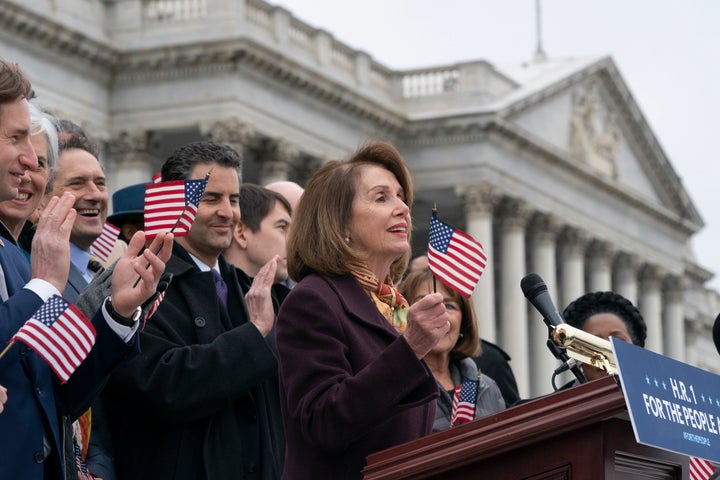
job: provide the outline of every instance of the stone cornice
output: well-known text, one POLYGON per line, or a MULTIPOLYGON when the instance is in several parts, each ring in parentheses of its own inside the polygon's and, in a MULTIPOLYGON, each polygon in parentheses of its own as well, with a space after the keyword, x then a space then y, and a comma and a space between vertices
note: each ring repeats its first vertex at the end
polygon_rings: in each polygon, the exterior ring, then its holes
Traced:
POLYGON ((48 53, 66 57, 75 57, 96 66, 104 68, 111 68, 115 63, 118 57, 118 52, 108 44, 96 41, 78 32, 73 31, 58 23, 54 22, 51 17, 38 15, 17 5, 13 2, 2 2, 2 8, 0 8, 0 28, 5 35, 10 35, 15 38, 38 46, 48 53))
POLYGON ((564 151, 535 136, 515 125, 499 119, 487 125, 489 130, 498 132, 502 137, 509 139, 516 145, 528 151, 537 155, 550 163, 572 171, 580 178, 584 179, 595 188, 601 189, 629 206, 644 212, 660 221, 680 230, 687 235, 695 234, 703 225, 694 222, 695 219, 683 218, 676 212, 661 208, 634 194, 620 187, 613 182, 597 176, 593 170, 577 163, 564 151))
POLYGON ((698 211, 691 200, 654 134, 610 57, 606 57, 591 65, 535 93, 522 98, 496 113, 500 117, 509 119, 592 76, 597 76, 613 101, 613 107, 620 113, 625 129, 626 136, 635 146, 640 161, 645 167, 645 172, 652 180, 658 195, 672 205, 699 229, 704 223, 698 211))
POLYGON ((168 47, 123 53, 121 60, 115 67, 115 81, 119 84, 167 80, 218 72, 230 72, 248 68, 298 93, 303 93, 320 102, 356 118, 369 122, 376 128, 388 134, 399 132, 406 123, 405 118, 398 112, 340 85, 335 81, 308 70, 287 57, 246 39, 231 39, 226 41, 168 47))

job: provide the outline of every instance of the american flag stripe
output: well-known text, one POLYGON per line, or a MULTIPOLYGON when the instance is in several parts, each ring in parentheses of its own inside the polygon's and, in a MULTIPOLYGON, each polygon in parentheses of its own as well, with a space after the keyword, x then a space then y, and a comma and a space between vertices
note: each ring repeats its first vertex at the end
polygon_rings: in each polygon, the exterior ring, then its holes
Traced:
POLYGON ((18 339, 31 341, 35 346, 36 350, 42 349, 57 362, 66 366, 72 371, 72 364, 79 365, 88 351, 92 348, 94 341, 94 331, 85 326, 80 317, 72 312, 69 313, 76 325, 69 325, 64 322, 54 327, 55 336, 46 335, 47 327, 41 322, 31 318, 26 324, 27 328, 17 334, 18 339), (78 332, 74 331, 73 327, 78 327, 78 332))
POLYGON ((434 252, 428 256, 428 263, 434 273, 440 277, 448 279, 462 289, 466 297, 471 295, 477 283, 477 279, 482 272, 477 273, 477 269, 471 268, 461 269, 465 266, 461 262, 453 261, 450 255, 448 259, 432 247, 428 248, 434 252))
POLYGON ((476 241, 469 235, 444 223, 433 213, 430 228, 428 255, 428 263, 432 273, 447 286, 465 297, 469 297, 475 288, 487 264, 487 256, 481 244, 476 241))
POLYGON ((465 379, 455 389, 450 424, 454 426, 474 420, 475 416, 477 396, 479 381, 465 379))
POLYGON ((58 295, 52 297, 26 322, 14 336, 12 340, 20 340, 32 348, 51 368, 64 383, 72 374, 87 356, 94 345, 96 332, 93 326, 77 307, 70 304, 58 295))
POLYGON ((689 480, 708 480, 715 471, 715 468, 712 463, 707 460, 697 457, 691 456, 689 459, 689 480))
POLYGON ((200 200, 207 182, 203 180, 178 180, 147 185, 145 196, 145 230, 147 238, 151 238, 164 231, 173 231, 176 237, 183 236, 188 234, 194 220, 200 200))
POLYGON ((103 227, 101 235, 95 240, 91 246, 91 253, 103 261, 107 261, 108 258, 114 247, 121 229, 106 221, 103 227))

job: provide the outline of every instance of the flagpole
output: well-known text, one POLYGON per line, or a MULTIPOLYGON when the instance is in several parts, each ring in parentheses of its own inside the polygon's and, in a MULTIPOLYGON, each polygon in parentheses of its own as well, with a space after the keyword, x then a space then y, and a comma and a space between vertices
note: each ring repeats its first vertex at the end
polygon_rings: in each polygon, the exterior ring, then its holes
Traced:
MULTIPOLYGON (((434 272, 432 276, 433 280, 433 293, 437 293, 437 280, 434 274, 434 272)), ((432 211, 432 215, 436 215, 437 213, 437 208, 435 200, 433 203, 432 211)))
POLYGON ((12 347, 15 342, 15 340, 11 340, 5 348, 0 353, 0 359, 2 359, 9 350, 12 347))
MULTIPOLYGON (((179 224, 179 223, 186 211, 188 207, 187 203, 175 223, 168 233, 173 233, 179 224)), ((204 180, 207 183, 214 168, 214 165, 206 174, 204 180)), ((134 283, 132 288, 134 288, 138 285, 141 280, 140 274, 134 283)), ((157 250, 154 254, 156 255, 162 250, 162 245, 160 245, 157 250)), ((144 269, 147 270, 150 266, 149 261, 144 269)))

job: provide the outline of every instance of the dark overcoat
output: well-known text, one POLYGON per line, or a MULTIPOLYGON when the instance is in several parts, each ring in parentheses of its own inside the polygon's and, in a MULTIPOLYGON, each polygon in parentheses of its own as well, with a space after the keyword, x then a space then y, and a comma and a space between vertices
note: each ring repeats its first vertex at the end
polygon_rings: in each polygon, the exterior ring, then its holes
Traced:
POLYGON ((424 362, 419 360, 408 344, 379 312, 372 300, 353 277, 328 277, 312 274, 297 283, 283 303, 278 316, 277 337, 280 366, 280 388, 287 452, 283 479, 359 479, 368 454, 429 434, 432 429, 438 392, 434 377, 424 362))
POLYGON ((141 353, 114 374, 102 396, 111 422, 111 434, 115 449, 115 466, 120 480, 164 479, 213 480, 242 478, 277 479, 282 466, 284 439, 282 435, 277 388, 277 364, 273 331, 265 339, 256 327, 250 323, 234 268, 220 257, 219 264, 221 273, 228 286, 228 310, 222 306, 216 293, 211 272, 202 272, 183 248, 176 242, 165 270, 174 276, 156 313, 148 321, 140 337, 141 353))
MULTIPOLYGON (((8 388, 8 401, 0 418, 0 478, 31 480, 65 479, 65 472, 75 468, 74 464, 67 465, 63 456, 64 424, 76 418, 87 409, 114 367, 123 359, 137 350, 137 337, 127 345, 109 326, 99 310, 92 319, 97 335, 95 345, 88 356, 65 384, 61 384, 44 360, 24 344, 14 344, 0 361, 0 384, 8 388), (45 459, 44 436, 50 448, 50 455, 45 459)), ((0 264, 10 298, 0 305, 0 344, 6 345, 17 331, 43 303, 42 299, 32 291, 23 287, 30 280, 30 267, 24 254, 15 245, 5 242, 0 249, 0 264)))

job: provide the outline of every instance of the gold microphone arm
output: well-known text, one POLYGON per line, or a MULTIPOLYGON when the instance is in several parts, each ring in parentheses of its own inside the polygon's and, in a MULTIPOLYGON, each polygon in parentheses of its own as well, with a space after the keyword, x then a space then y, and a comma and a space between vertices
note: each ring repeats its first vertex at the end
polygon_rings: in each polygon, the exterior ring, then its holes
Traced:
POLYGON ((618 373, 617 366, 610 342, 606 340, 583 331, 567 324, 560 324, 555 327, 552 336, 553 341, 560 347, 566 349, 568 356, 582 362, 603 370, 608 374, 613 375, 618 373))

